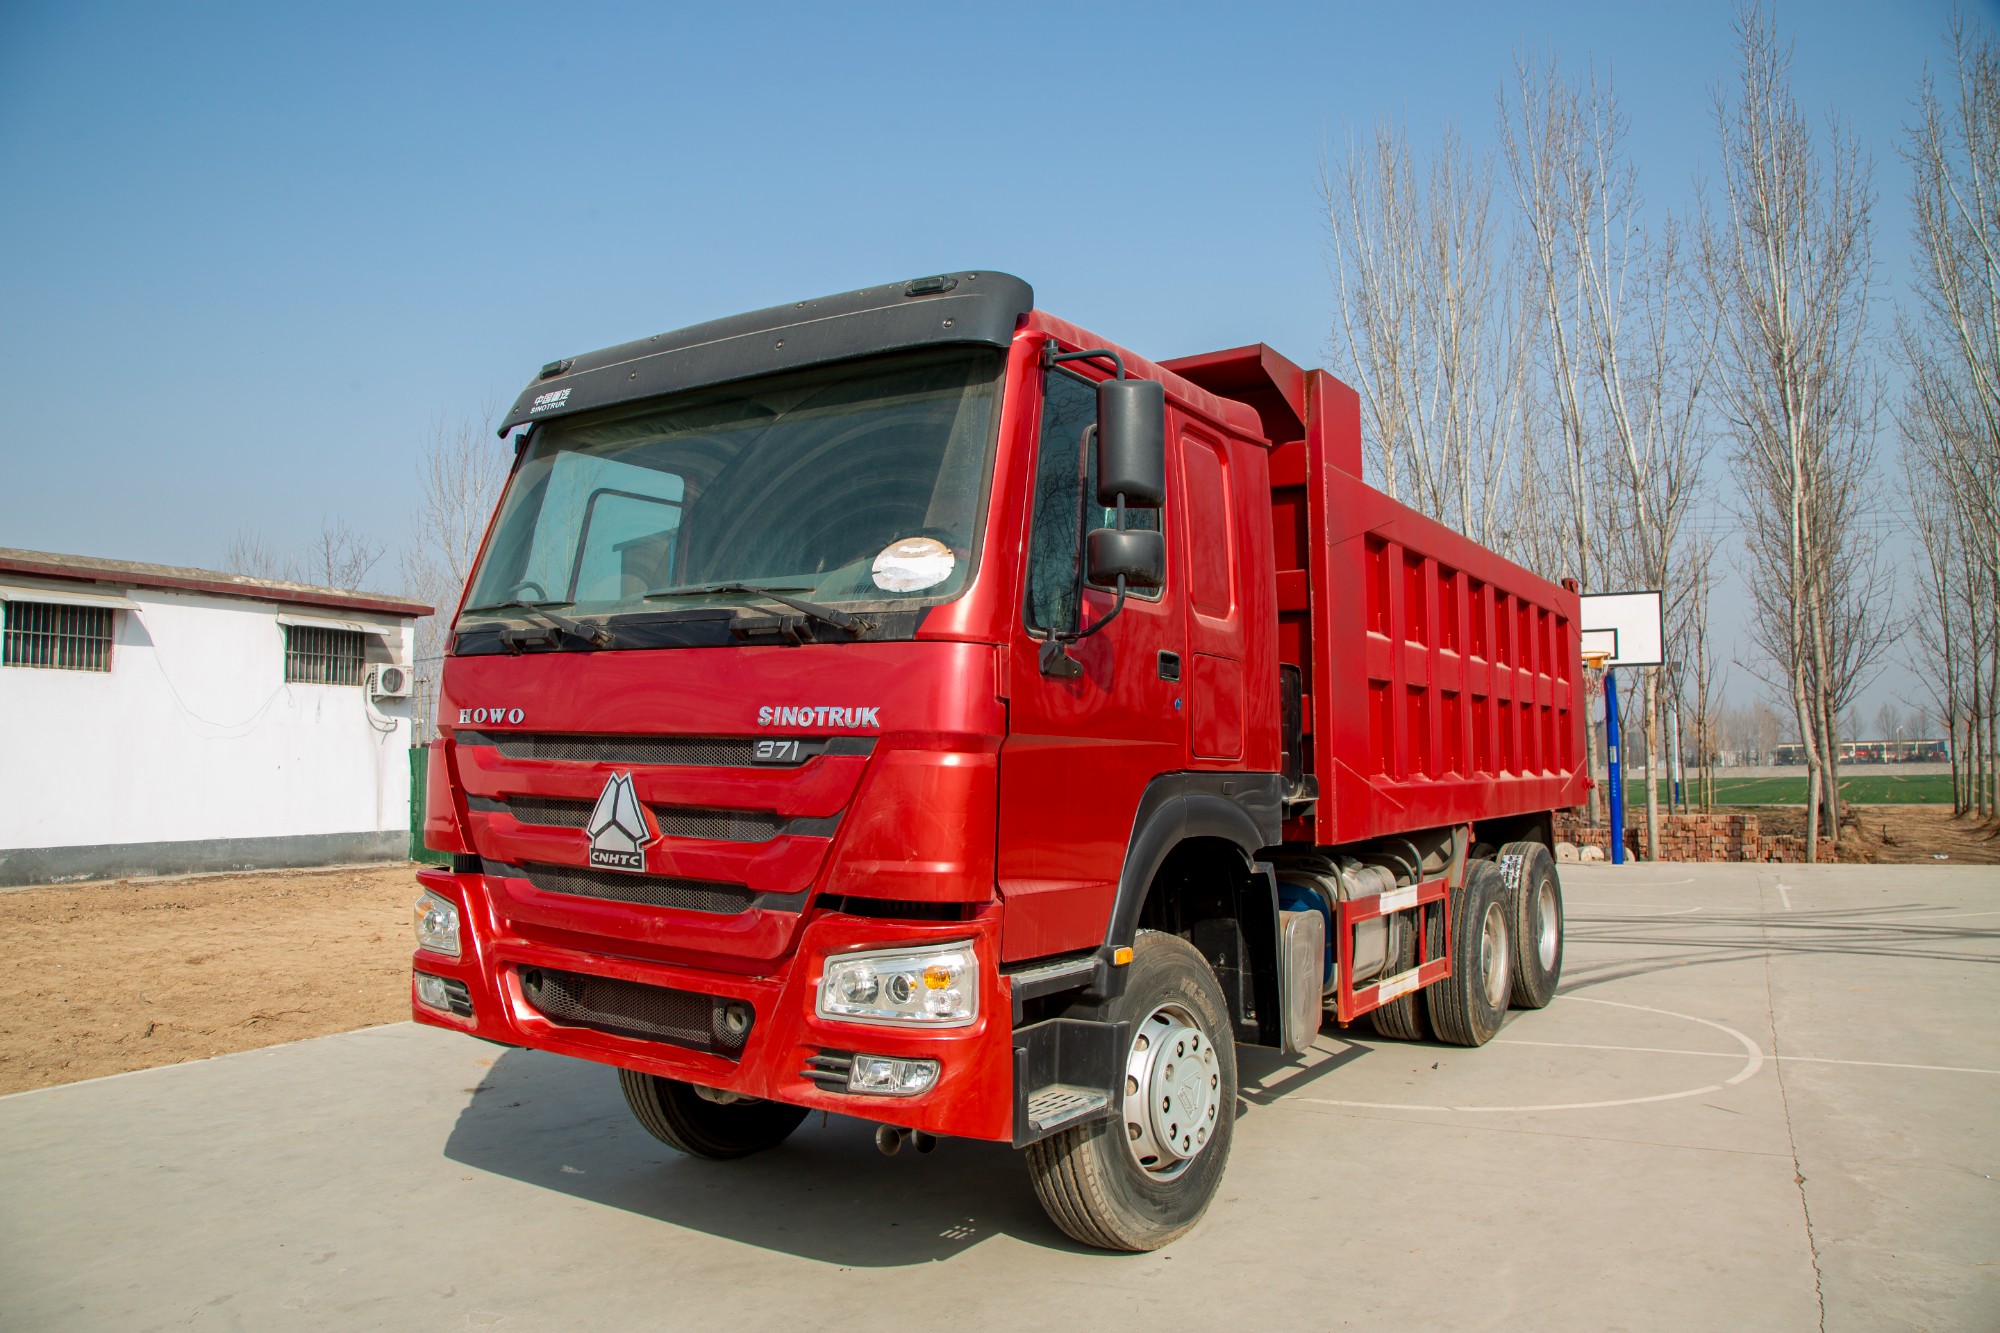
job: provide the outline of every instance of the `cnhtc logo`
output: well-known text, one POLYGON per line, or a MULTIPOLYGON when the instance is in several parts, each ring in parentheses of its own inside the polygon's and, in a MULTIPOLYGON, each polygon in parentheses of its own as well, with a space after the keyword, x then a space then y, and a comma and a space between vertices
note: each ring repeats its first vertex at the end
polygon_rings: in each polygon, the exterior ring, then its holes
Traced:
POLYGON ((586 826, 590 839, 589 863, 592 867, 639 873, 645 869, 644 848, 657 840, 649 829, 629 772, 612 774, 590 814, 586 826))

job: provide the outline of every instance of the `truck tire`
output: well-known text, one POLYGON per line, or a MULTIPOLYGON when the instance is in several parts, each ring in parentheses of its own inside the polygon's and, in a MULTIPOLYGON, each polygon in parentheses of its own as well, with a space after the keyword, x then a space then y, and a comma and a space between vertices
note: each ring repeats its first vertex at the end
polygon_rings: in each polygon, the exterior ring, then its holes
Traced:
POLYGON ((1451 924, 1451 975, 1427 989, 1429 1017, 1437 1037, 1444 1042, 1466 1046, 1483 1046, 1498 1030, 1509 1006, 1513 960, 1505 879, 1495 862, 1471 862, 1451 924))
POLYGON ((1132 1035, 1117 1113, 1093 1124, 1066 1129, 1027 1147, 1034 1191, 1053 1222, 1067 1235, 1085 1245, 1121 1251, 1153 1251, 1184 1235, 1202 1217, 1224 1174, 1231 1145, 1237 1098, 1237 1069, 1230 1016, 1220 988, 1206 960, 1190 943, 1172 935, 1142 930, 1137 938, 1124 995, 1111 1005, 1110 1021, 1130 1023, 1132 1035))
POLYGON ((722 1104, 701 1096, 691 1084, 623 1069, 618 1071, 621 1090, 636 1119, 651 1135, 685 1155, 712 1160, 735 1160, 778 1145, 792 1133, 808 1114, 806 1108, 750 1097, 722 1104))
MULTIPOLYGON (((1420 1009, 1420 991, 1412 991, 1371 1011, 1368 1016, 1377 1034, 1388 1039, 1412 1041, 1422 1040, 1425 1034, 1423 1019, 1420 1009)), ((1398 949, 1387 976, 1398 975, 1417 965, 1418 953, 1416 932, 1408 917, 1397 923, 1398 949)))
POLYGON ((1516 1008, 1540 1009, 1554 998, 1560 979, 1566 931, 1562 896, 1557 868, 1547 848, 1538 842, 1515 842, 1502 847, 1499 864, 1510 883, 1508 908, 1513 932, 1512 1002, 1516 1008))

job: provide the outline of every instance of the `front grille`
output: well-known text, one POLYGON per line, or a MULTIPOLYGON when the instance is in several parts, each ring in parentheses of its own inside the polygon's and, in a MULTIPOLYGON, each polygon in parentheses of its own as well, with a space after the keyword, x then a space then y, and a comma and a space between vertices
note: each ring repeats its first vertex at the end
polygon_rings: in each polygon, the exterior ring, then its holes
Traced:
POLYGON ((552 1022, 642 1040, 661 1041, 734 1059, 740 1057, 755 1018, 749 1004, 675 989, 551 969, 533 968, 519 972, 523 994, 534 1008, 552 1022))
POLYGON ((826 1090, 844 1092, 849 1089, 850 1073, 854 1058, 854 1052, 830 1050, 822 1050, 809 1059, 802 1073, 803 1078, 826 1090))
MULTIPOLYGON (((660 907, 723 914, 741 913, 749 908, 755 895, 746 885, 661 876, 651 876, 530 862, 516 871, 541 891, 660 907)), ((492 873, 505 873, 498 867, 492 867, 492 873)))
POLYGON ((773 813, 685 807, 655 807, 653 811, 661 833, 666 836, 729 841, 762 842, 771 840, 782 830, 786 821, 773 813))
POLYGON ((574 735, 570 734, 461 731, 456 737, 460 745, 493 745, 505 758, 565 762, 705 767, 795 767, 818 755, 867 755, 873 750, 872 738, 857 736, 822 738, 693 737, 633 735, 574 735), (755 747, 773 739, 798 740, 797 748, 784 751, 782 759, 758 761, 755 747))
MULTIPOLYGON (((660 830, 664 836, 747 842, 766 842, 779 835, 787 821, 774 813, 686 807, 651 806, 660 830)), ((580 829, 586 827, 595 802, 591 800, 522 796, 513 796, 499 803, 515 819, 526 824, 580 829)))

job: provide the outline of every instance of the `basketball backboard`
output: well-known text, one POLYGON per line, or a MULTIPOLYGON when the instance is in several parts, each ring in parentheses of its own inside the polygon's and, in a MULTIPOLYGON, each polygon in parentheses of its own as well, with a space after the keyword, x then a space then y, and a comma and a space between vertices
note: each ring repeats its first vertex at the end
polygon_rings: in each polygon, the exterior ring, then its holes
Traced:
POLYGON ((1586 659, 1602 654, 1604 667, 1658 666, 1664 662, 1662 596, 1658 590, 1584 595, 1581 599, 1581 648, 1586 659))

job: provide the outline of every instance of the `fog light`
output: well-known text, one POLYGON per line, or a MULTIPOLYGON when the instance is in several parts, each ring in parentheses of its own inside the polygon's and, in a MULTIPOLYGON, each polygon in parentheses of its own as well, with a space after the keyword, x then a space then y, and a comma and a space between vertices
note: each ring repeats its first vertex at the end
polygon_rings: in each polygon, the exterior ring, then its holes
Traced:
POLYGON ((426 889, 414 904, 414 931, 418 948, 455 958, 461 954, 459 909, 451 901, 426 889))
POLYGON ((420 1002, 431 1008, 448 1011, 451 1006, 443 978, 422 972, 415 972, 415 992, 420 1002))
POLYGON ((465 982, 456 979, 440 977, 420 971, 413 971, 417 1001, 425 1006, 463 1018, 472 1018, 473 1010, 469 989, 465 982))
POLYGON ((862 1094, 904 1097, 919 1095, 933 1088, 940 1071, 940 1063, 932 1059, 908 1059, 857 1054, 854 1058, 850 1069, 848 1091, 862 1094))

